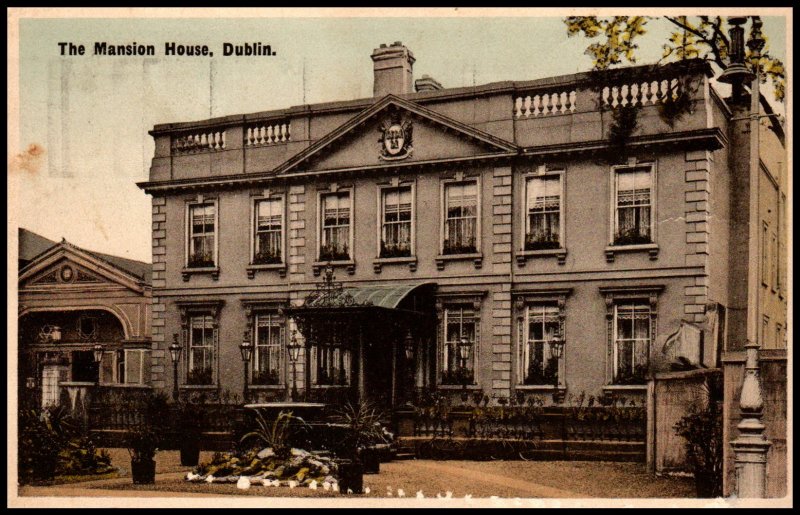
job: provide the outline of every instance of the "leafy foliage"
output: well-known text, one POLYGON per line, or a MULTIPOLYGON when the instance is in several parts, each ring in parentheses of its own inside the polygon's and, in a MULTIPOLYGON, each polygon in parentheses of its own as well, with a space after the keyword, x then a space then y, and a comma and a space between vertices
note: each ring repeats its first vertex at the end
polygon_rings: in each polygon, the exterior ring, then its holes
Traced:
POLYGON ((291 411, 281 411, 273 421, 268 421, 261 411, 256 411, 256 418, 257 428, 243 435, 240 439, 240 443, 251 442, 260 442, 271 448, 278 458, 283 459, 288 457, 291 451, 291 447, 289 443, 290 431, 290 426, 293 421, 298 421, 302 423, 303 419, 299 417, 295 417, 291 411))
MULTIPOLYGON (((637 16, 619 16, 604 18, 593 16, 573 16, 563 19, 569 36, 582 35, 590 39, 601 39, 587 46, 586 53, 592 58, 594 70, 604 70, 624 62, 636 64, 636 52, 639 47, 637 41, 647 34, 647 23, 656 18, 637 16)), ((672 30, 667 40, 663 45, 663 54, 660 62, 677 61, 699 58, 711 62, 721 70, 727 66, 730 44, 726 35, 728 31, 727 20, 720 16, 712 17, 706 16, 692 17, 682 16, 672 17, 668 16, 663 18, 672 25, 672 30)), ((783 101, 785 94, 785 69, 783 61, 769 54, 768 38, 767 43, 758 62, 761 73, 761 82, 766 83, 767 79, 772 81, 776 101, 783 101)), ((754 66, 752 51, 746 46, 745 61, 754 66)), ((752 29, 746 37, 746 45, 753 37, 752 29)))
POLYGON ((80 427, 71 417, 64 406, 45 408, 29 408, 21 410, 19 414, 19 458, 18 469, 20 485, 38 481, 51 479, 57 475, 102 474, 112 471, 110 456, 105 451, 96 449, 89 436, 80 432, 80 427))
POLYGON ((162 392, 148 394, 139 406, 131 406, 131 411, 138 410, 140 416, 137 422, 127 429, 126 446, 133 461, 151 460, 156 454, 168 427, 168 399, 166 394, 162 392))
POLYGON ((686 440, 687 458, 694 472, 698 497, 718 497, 722 495, 723 468, 723 450, 724 446, 723 435, 722 398, 722 377, 720 373, 708 377, 703 386, 703 393, 699 396, 703 401, 698 405, 694 405, 688 414, 683 417, 675 426, 676 433, 686 440))
POLYGON ((347 426, 349 429, 346 445, 354 454, 359 449, 372 445, 383 443, 388 443, 386 433, 381 424, 382 413, 376 409, 373 405, 367 402, 356 403, 358 404, 347 403, 334 414, 337 421, 347 426))

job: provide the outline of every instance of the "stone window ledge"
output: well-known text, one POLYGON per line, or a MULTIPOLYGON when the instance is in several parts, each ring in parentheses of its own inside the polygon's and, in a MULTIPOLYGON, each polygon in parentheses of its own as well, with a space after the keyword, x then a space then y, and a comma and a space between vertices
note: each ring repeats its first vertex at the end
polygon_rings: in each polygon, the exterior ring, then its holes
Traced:
POLYGON ((373 260, 373 268, 375 273, 378 274, 382 272, 382 266, 386 265, 407 264, 410 272, 415 272, 417 268, 417 260, 416 256, 408 256, 406 257, 378 258, 373 260))
POLYGON ((461 390, 476 391, 481 389, 478 384, 467 384, 465 389, 464 385, 447 384, 438 384, 436 388, 443 390, 452 390, 456 391, 461 390))
POLYGON ((556 256, 559 265, 564 265, 566 261, 567 252, 566 248, 559 248, 557 249, 529 250, 521 250, 516 252, 516 258, 518 266, 523 267, 528 259, 535 258, 541 258, 556 256))
POLYGON ((354 260, 339 260, 337 261, 316 261, 312 263, 312 270, 314 276, 319 276, 321 272, 325 267, 329 265, 332 267, 346 267, 347 274, 352 276, 355 272, 355 268, 356 264, 354 260))
POLYGON ((314 389, 344 389, 351 388, 351 385, 326 385, 312 384, 310 388, 313 390, 314 389))
POLYGON ((655 243, 650 243, 648 244, 620 245, 610 245, 605 248, 606 261, 610 263, 614 261, 615 257, 615 253, 630 252, 648 252, 650 260, 656 260, 659 253, 659 246, 655 243))
POLYGON ((476 269, 480 269, 482 266, 482 253, 469 253, 465 254, 449 254, 437 255, 435 259, 437 270, 442 271, 445 267, 445 263, 448 261, 472 260, 476 269))
POLYGON ((215 281, 218 280, 220 271, 219 267, 198 267, 194 268, 190 267, 184 267, 181 271, 183 281, 189 281, 190 275, 197 275, 206 274, 210 275, 215 281))
POLYGON ((566 391, 566 385, 560 385, 556 386, 552 385, 515 385, 514 388, 515 390, 534 391, 554 391, 552 390, 566 391))
POLYGON ((286 385, 282 384, 276 385, 267 385, 253 384, 249 384, 248 387, 249 390, 286 390, 286 385))
POLYGON ((603 391, 643 391, 647 389, 647 384, 635 385, 616 385, 610 384, 612 385, 607 385, 603 386, 603 391))
POLYGON ((274 264, 251 264, 247 266, 246 270, 248 279, 253 279, 257 271, 277 271, 282 279, 286 276, 286 263, 276 263, 274 264))
POLYGON ((200 385, 184 384, 179 385, 179 389, 190 390, 217 390, 219 385, 200 385))

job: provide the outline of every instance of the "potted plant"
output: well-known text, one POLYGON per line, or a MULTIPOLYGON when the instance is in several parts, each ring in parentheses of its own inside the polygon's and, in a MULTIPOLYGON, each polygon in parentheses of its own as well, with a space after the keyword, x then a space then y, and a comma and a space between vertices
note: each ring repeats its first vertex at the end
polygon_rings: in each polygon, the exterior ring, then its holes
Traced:
POLYGON ((175 434, 179 441, 180 460, 182 466, 198 466, 201 443, 203 419, 201 406, 195 403, 189 402, 182 402, 177 406, 176 429, 175 434))
POLYGON ((363 402, 355 405, 348 403, 335 414, 337 421, 347 428, 347 435, 342 443, 345 450, 346 457, 338 462, 341 489, 346 491, 348 489, 355 493, 361 493, 363 486, 363 473, 379 473, 381 456, 376 444, 384 441, 383 429, 380 423, 380 413, 369 404, 363 402))
POLYGON ((127 448, 131 458, 131 472, 134 484, 153 484, 155 481, 155 455, 158 450, 159 436, 152 428, 144 424, 129 430, 128 435, 127 448))
POLYGON ((149 393, 141 404, 128 406, 130 410, 138 420, 135 424, 127 429, 126 446, 131 457, 131 472, 134 484, 151 484, 155 482, 155 455, 161 442, 162 434, 169 428, 165 421, 168 417, 168 407, 167 398, 163 391, 155 394, 149 393))

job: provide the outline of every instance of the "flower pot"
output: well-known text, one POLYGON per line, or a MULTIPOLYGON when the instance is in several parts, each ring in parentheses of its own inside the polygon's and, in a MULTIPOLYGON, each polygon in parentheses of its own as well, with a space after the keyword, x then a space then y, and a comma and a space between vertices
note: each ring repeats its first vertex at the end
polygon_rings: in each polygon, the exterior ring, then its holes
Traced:
POLYGON ((153 484, 155 481, 155 471, 156 463, 154 459, 145 459, 137 460, 131 459, 131 471, 134 484, 153 484))
POLYGON ((200 447, 200 441, 192 438, 187 438, 182 440, 180 446, 180 461, 182 466, 197 466, 199 461, 200 447))
POLYGON ((363 468, 361 462, 350 460, 343 460, 338 463, 339 482, 340 492, 345 493, 349 490, 355 494, 359 494, 363 493, 363 468))
POLYGON ((365 448, 360 451, 360 460, 363 467, 363 474, 378 474, 380 470, 380 455, 377 449, 373 447, 365 448))

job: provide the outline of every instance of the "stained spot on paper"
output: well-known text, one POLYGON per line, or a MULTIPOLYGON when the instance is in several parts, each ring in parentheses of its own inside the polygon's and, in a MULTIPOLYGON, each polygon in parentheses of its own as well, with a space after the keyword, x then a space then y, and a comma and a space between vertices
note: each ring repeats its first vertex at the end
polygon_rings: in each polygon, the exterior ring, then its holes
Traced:
POLYGON ((9 172, 11 173, 21 171, 25 171, 32 174, 39 173, 45 152, 43 147, 35 143, 31 143, 24 152, 17 154, 12 160, 9 167, 9 172))

